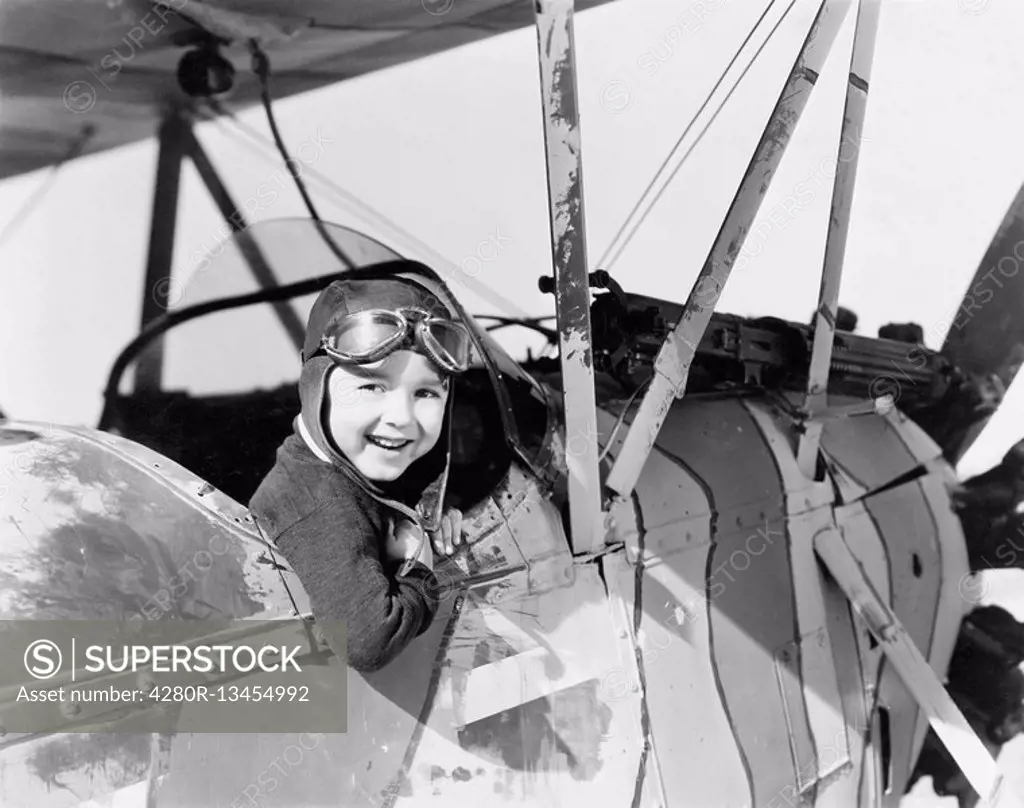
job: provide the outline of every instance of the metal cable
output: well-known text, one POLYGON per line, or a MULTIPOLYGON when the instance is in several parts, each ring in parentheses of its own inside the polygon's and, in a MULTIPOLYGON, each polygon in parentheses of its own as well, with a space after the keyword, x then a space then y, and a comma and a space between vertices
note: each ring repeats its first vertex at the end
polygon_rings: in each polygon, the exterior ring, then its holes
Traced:
POLYGON ((277 126, 273 111, 270 90, 270 64, 269 59, 259 46, 254 39, 250 44, 253 69, 261 83, 261 100, 265 111, 275 144, 285 164, 322 239, 338 260, 350 270, 355 264, 334 241, 326 230, 301 177, 294 160, 290 158, 277 126))
MULTIPOLYGON (((441 267, 447 267, 446 284, 456 273, 461 273, 459 283, 495 307, 518 317, 527 318, 534 316, 497 293, 485 284, 464 272, 462 268, 365 202, 344 189, 308 164, 303 169, 303 173, 316 180, 346 206, 355 210, 356 214, 373 225, 389 232, 392 239, 404 243, 425 256, 429 263, 440 272, 441 267)), ((222 117, 230 120, 241 133, 262 148, 274 147, 264 135, 238 119, 235 115, 218 103, 212 103, 211 107, 217 115, 205 116, 227 132, 222 123, 222 117)))
POLYGON ((796 0, 791 0, 787 8, 724 98, 718 108, 696 138, 650 203, 647 209, 634 224, 620 244, 616 245, 630 226, 631 221, 641 207, 678 150, 700 115, 707 107, 737 60, 777 0, 771 0, 735 53, 724 71, 659 168, 597 264, 602 269, 610 270, 622 253, 690 155, 703 138, 724 107, 795 4, 796 0))

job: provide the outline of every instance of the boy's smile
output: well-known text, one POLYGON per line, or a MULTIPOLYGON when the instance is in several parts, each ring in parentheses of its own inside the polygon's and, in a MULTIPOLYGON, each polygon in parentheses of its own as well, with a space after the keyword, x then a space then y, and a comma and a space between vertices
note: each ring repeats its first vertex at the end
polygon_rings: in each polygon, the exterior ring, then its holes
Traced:
POLYGON ((385 482, 395 480, 416 460, 428 453, 435 445, 442 429, 448 393, 447 382, 427 358, 413 351, 401 350, 376 363, 365 365, 335 365, 329 376, 329 407, 327 427, 337 447, 365 477, 372 481, 385 482))
POLYGON ((367 436, 367 441, 384 450, 389 451, 399 451, 412 443, 412 439, 394 438, 389 438, 378 435, 372 434, 367 436))

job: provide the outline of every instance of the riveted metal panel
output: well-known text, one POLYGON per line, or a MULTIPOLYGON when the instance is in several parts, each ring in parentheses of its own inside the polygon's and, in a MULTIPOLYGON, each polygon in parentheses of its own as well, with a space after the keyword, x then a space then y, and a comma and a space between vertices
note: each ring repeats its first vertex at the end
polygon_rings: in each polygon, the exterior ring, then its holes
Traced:
MULTIPOLYGON (((796 773, 790 748, 780 737, 779 728, 789 725, 782 693, 790 689, 791 682, 778 682, 777 650, 798 639, 792 575, 784 520, 779 519, 762 526, 759 531, 717 532, 707 568, 711 651, 725 705, 749 768, 754 786, 754 805, 765 805, 777 795, 794 788, 796 773)), ((790 728, 804 736, 801 745, 809 743, 809 729, 805 723, 796 723, 790 728)), ((787 667, 782 670, 783 677, 799 679, 799 670, 787 667)))
POLYGON ((784 516, 783 491, 775 461, 757 425, 738 398, 693 397, 685 399, 673 405, 666 418, 656 444, 657 448, 681 464, 711 492, 717 530, 755 529, 784 516))
MULTIPOLYGON (((867 497, 865 504, 887 545, 893 597, 892 608, 906 628, 914 643, 927 658, 929 653, 941 582, 941 566, 939 550, 935 537, 936 525, 919 483, 913 482, 867 497)), ((912 749, 919 706, 893 667, 883 672, 879 685, 880 703, 889 708, 892 718, 892 757, 895 776, 904 780, 913 765, 912 749)), ((899 781, 893 784, 894 793, 901 791, 899 781)))
POLYGON ((437 699, 409 768, 408 790, 395 805, 478 805, 631 804, 640 758, 638 693, 629 688, 622 691, 610 686, 614 672, 625 669, 629 645, 617 637, 606 590, 594 566, 581 569, 571 587, 495 607, 468 599, 443 663, 437 699))
POLYGON ((787 697, 787 716, 791 725, 801 727, 805 721, 811 731, 809 740, 799 731, 792 732, 792 746, 797 775, 796 787, 804 798, 822 806, 847 805, 856 797, 856 772, 851 760, 847 726, 849 718, 844 710, 834 657, 829 608, 838 608, 842 617, 850 618, 846 607, 826 598, 824 579, 820 572, 813 546, 814 537, 820 532, 834 529, 832 506, 834 491, 829 481, 816 482, 804 475, 799 465, 796 449, 788 438, 786 416, 757 402, 747 402, 747 409, 760 428, 775 457, 786 493, 787 525, 799 640, 779 650, 780 682, 788 664, 798 671, 797 688, 787 697))
MULTIPOLYGON (((850 418, 839 418, 827 421, 823 429, 820 448, 823 454, 836 465, 858 485, 869 491, 876 490, 918 467, 918 460, 902 440, 899 431, 887 418, 877 415, 866 415, 850 418)), ((854 399, 837 398, 829 396, 829 406, 841 406, 845 404, 856 403, 854 399)))
MULTIPOLYGON (((346 734, 270 734, 177 736, 172 750, 171 771, 162 784, 159 808, 198 805, 234 806, 261 805, 271 808, 293 808, 299 805, 338 804, 353 808, 381 808, 409 791, 409 763, 422 739, 422 724, 429 716, 438 691, 439 665, 450 644, 465 599, 456 593, 442 601, 431 627, 404 650, 400 661, 372 674, 348 670, 348 723, 346 734)), ((322 662, 326 666, 340 664, 333 655, 322 662)))
MULTIPOLYGON (((640 624, 640 642, 653 741, 663 765, 662 780, 668 804, 710 805, 737 808, 754 804, 748 770, 720 689, 712 654, 706 574, 711 542, 711 508, 699 486, 679 464, 666 460, 657 450, 651 454, 635 490, 641 504, 641 525, 649 527, 643 494, 649 484, 660 486, 654 490, 679 489, 688 491, 686 507, 704 514, 703 518, 691 516, 680 522, 646 529, 643 577, 641 583, 643 609, 640 624), (653 463, 659 469, 649 480, 645 477, 653 463), (685 720, 679 720, 679 705, 685 705, 685 720)), ((661 496, 652 498, 660 506, 661 496)))
MULTIPOLYGON (((705 572, 710 648, 722 699, 743 756, 749 768, 755 806, 767 801, 796 780, 792 755, 769 728, 786 726, 786 713, 777 679, 774 651, 797 638, 792 592, 793 585, 783 513, 783 491, 776 463, 756 423, 738 399, 716 397, 692 397, 677 402, 669 409, 655 448, 681 465, 703 490, 712 510, 712 542, 705 572)), ((805 722, 798 731, 808 733, 805 722)))
POLYGON ((6 619, 150 619, 269 618, 291 614, 291 604, 272 558, 240 505, 233 515, 209 504, 203 481, 155 453, 140 451, 134 458, 112 442, 96 439, 85 433, 51 427, 21 427, 37 437, 16 444, 0 440, 0 469, 8 469, 7 495, 0 499, 0 560, 0 614, 6 619))
MULTIPOLYGON (((608 590, 614 626, 622 643, 628 644, 631 655, 623 653, 624 665, 620 672, 616 671, 603 679, 603 688, 610 696, 621 699, 629 692, 636 692, 640 696, 637 735, 637 741, 641 748, 633 799, 634 808, 665 808, 671 804, 665 790, 666 767, 661 764, 663 756, 659 742, 654 736, 650 681, 646 679, 645 655, 640 644, 642 632, 645 574, 627 558, 625 553, 617 551, 606 555, 600 560, 603 578, 608 590)), ((669 761, 669 769, 674 768, 676 760, 669 761)))
MULTIPOLYGON (((6 619, 199 620, 212 618, 269 619, 293 615, 292 603, 268 548, 260 539, 245 509, 171 461, 130 441, 90 430, 8 422, 0 425, 0 616, 6 619)), ((5 771, 0 781, 0 802, 5 805, 65 806, 134 788, 149 779, 151 767, 162 762, 152 758, 151 735, 115 734, 62 734, 28 740, 8 735, 0 744, 5 771)), ((224 746, 223 736, 197 736, 224 746)), ((182 735, 175 742, 187 744, 193 736, 182 735)))
MULTIPOLYGON (((886 545, 877 525, 862 501, 835 508, 836 523, 869 578, 886 603, 892 603, 892 589, 886 545)), ((855 615, 854 624, 866 710, 861 715, 858 734, 863 738, 867 736, 878 699, 878 686, 883 667, 882 649, 872 638, 865 622, 855 615)), ((879 767, 878 750, 868 755, 868 748, 861 743, 862 761, 858 805, 875 807, 882 798, 880 787, 882 773, 879 767)), ((834 584, 831 589, 834 598, 847 599, 834 584)), ((848 699, 847 703, 853 702, 852 707, 856 705, 858 699, 848 699)))
MULTIPOLYGON (((656 448, 648 458, 641 473, 635 492, 642 512, 646 555, 650 557, 662 557, 710 542, 712 537, 705 526, 710 523, 712 515, 710 504, 702 484, 687 472, 684 465, 656 448)), ((598 423, 603 447, 607 445, 607 439, 615 419, 610 413, 598 410, 598 423)), ((623 443, 623 429, 613 439, 609 454, 613 457, 623 443)), ((699 577, 690 582, 703 588, 703 570, 699 577)))
MULTIPOLYGON (((959 484, 955 473, 943 460, 938 459, 927 464, 929 473, 918 481, 937 527, 937 540, 940 552, 941 576, 939 600, 928 658, 930 664, 936 671, 946 671, 953 653, 963 617, 976 606, 974 593, 963 584, 970 571, 968 555, 962 525, 951 504, 950 493, 959 484)), ((927 718, 921 713, 912 748, 912 757, 919 755, 928 728, 927 718)))

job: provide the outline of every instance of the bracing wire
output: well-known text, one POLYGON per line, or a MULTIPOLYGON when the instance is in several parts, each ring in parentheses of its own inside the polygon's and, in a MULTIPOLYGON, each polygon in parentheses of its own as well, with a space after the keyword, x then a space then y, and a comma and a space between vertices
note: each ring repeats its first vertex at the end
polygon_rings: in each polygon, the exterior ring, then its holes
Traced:
POLYGON ((701 114, 707 107, 730 71, 777 0, 770 0, 768 5, 737 50, 720 77, 678 139, 607 248, 596 266, 609 271, 621 256, 625 249, 694 150, 699 144, 774 35, 794 6, 797 0, 790 0, 789 4, 708 121, 701 130, 638 219, 632 222, 637 213, 644 205, 651 192, 701 114))
MULTIPOLYGON (((303 165, 303 174, 314 180, 331 193, 347 207, 354 209, 356 214, 373 224, 382 227, 401 240, 414 245, 428 252, 434 252, 430 247, 392 221, 365 202, 341 187, 311 166, 303 165)), ((223 122, 223 118, 227 118, 234 126, 252 145, 250 149, 254 154, 259 153, 265 156, 274 149, 274 144, 259 132, 239 119, 232 113, 221 105, 216 103, 211 105, 217 115, 208 115, 207 119, 217 125, 228 138, 232 136, 223 122)), ((240 139, 236 142, 246 143, 240 139)))
POLYGON ((259 79, 261 87, 261 99, 274 142, 284 161, 286 167, 290 172, 305 205, 312 219, 319 222, 321 219, 292 160, 289 156, 276 122, 273 110, 270 92, 270 66, 268 56, 253 42, 251 48, 253 69, 259 79))
POLYGON ((290 158, 276 123, 276 119, 274 115, 270 90, 270 61, 254 39, 250 44, 253 69, 259 79, 261 87, 261 99, 276 147, 284 162, 323 241, 343 265, 349 268, 354 267, 354 263, 328 233, 308 192, 293 159, 290 158))
MULTIPOLYGON (((303 174, 318 182, 348 209, 353 210, 359 217, 390 234, 395 241, 406 244, 425 257, 437 269, 448 267, 447 282, 456 277, 458 283, 495 307, 525 319, 533 316, 463 270, 436 250, 364 201, 342 188, 329 178, 309 165, 303 165, 303 174)), ((261 149, 274 148, 265 136, 242 121, 219 103, 214 102, 210 104, 216 115, 206 116, 226 133, 227 129, 223 126, 222 118, 227 118, 239 132, 261 149)))
POLYGON ((666 169, 681 146, 685 138, 695 124, 698 118, 707 107, 718 91, 730 71, 777 0, 771 0, 757 21, 740 45, 698 109, 685 128, 657 170, 623 223, 615 234, 604 254, 596 266, 603 268, 607 268, 606 262, 610 254, 624 234, 632 219, 638 212, 647 196, 652 190, 660 177, 666 169))
POLYGON ((613 446, 615 437, 624 422, 625 418, 637 397, 647 386, 653 377, 644 380, 633 392, 627 401, 619 415, 609 435, 607 442, 598 459, 599 464, 604 460, 613 446))

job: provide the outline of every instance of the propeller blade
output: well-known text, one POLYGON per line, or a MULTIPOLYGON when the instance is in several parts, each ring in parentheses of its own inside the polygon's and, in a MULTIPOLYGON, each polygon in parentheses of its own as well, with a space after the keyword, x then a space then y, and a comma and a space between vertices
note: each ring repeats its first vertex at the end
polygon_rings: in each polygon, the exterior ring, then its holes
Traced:
POLYGON ((996 406, 1024 363, 1024 250, 1024 185, 1022 185, 1004 217, 969 286, 951 324, 941 352, 964 373, 975 392, 982 410, 967 428, 952 453, 951 462, 959 461, 983 430, 996 406))

